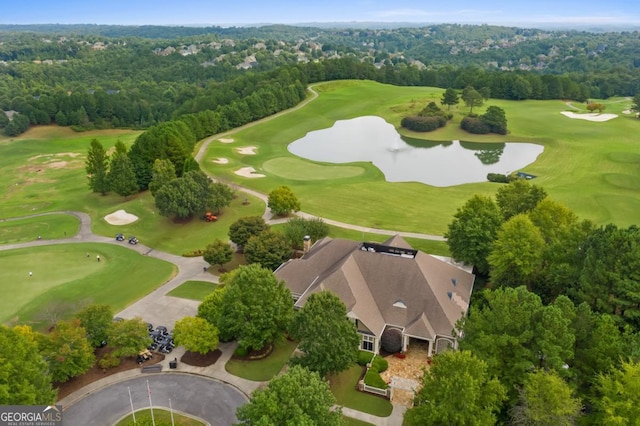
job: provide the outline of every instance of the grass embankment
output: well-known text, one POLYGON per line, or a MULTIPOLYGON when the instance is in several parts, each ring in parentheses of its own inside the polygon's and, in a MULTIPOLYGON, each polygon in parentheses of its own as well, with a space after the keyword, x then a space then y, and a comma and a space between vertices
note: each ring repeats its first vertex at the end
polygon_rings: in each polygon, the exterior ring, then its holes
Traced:
MULTIPOLYGON (((135 412, 135 417, 136 421, 134 424, 133 416, 129 415, 118 422, 115 426, 132 426, 135 424, 151 424, 152 420, 151 411, 148 409, 144 409, 135 412)), ((192 417, 173 412, 173 424, 181 426, 203 426, 207 424, 192 417)), ((155 408, 153 410, 153 417, 155 421, 161 424, 172 424, 171 412, 163 409, 155 408)))
POLYGON ((297 346, 297 342, 293 342, 285 340, 276 344, 271 354, 262 359, 256 360, 242 360, 230 359, 225 366, 226 371, 236 376, 246 379, 256 381, 266 381, 270 380, 277 375, 288 361, 297 346))
MULTIPOLYGON (((371 227, 442 235, 456 210, 475 193, 493 195, 499 186, 488 182, 441 188, 415 183, 387 183, 378 169, 366 162, 341 165, 313 162, 295 157, 287 151, 287 145, 311 131, 330 127, 337 121, 368 115, 381 116, 398 128, 402 117, 416 113, 432 100, 438 103, 443 90, 429 87, 397 87, 366 81, 328 82, 315 87, 320 96, 304 108, 244 129, 228 136, 234 139, 233 143, 212 142, 205 156, 203 166, 210 173, 266 193, 278 185, 288 184, 300 199, 304 211, 336 220, 371 227), (249 165, 267 177, 254 179, 240 177, 233 171, 249 165), (257 146, 256 155, 240 155, 236 147, 257 146), (228 164, 218 164, 211 161, 219 157, 228 158, 228 164)), ((570 108, 561 101, 507 101, 491 99, 475 112, 482 114, 488 105, 496 105, 505 109, 510 135, 471 135, 459 129, 459 122, 468 110, 462 105, 453 108, 454 118, 446 127, 426 134, 401 131, 407 137, 444 141, 459 140, 473 142, 529 142, 541 144, 546 148, 536 162, 524 170, 539 177, 533 183, 542 186, 556 200, 565 204, 581 217, 602 224, 613 222, 621 226, 637 223, 637 212, 640 207, 640 179, 637 175, 640 157, 635 148, 640 121, 621 112, 629 107, 630 101, 615 99, 603 101, 607 108, 606 112, 619 114, 618 118, 605 122, 592 122, 565 117, 559 113, 570 108)))
POLYGON ((65 244, 27 248, 0 252, 0 268, 3 272, 3 278, 0 282, 0 292, 4 295, 0 300, 0 322, 27 323, 38 329, 48 326, 58 318, 69 317, 87 303, 108 304, 117 312, 161 285, 176 273, 176 268, 169 263, 140 254, 127 248, 109 244, 81 243, 83 244, 65 244), (100 263, 96 259, 96 255, 100 256, 100 263))
POLYGON ((199 301, 203 301, 205 297, 215 290, 217 284, 211 282, 199 281, 191 281, 186 281, 176 288, 168 293, 167 296, 170 296, 199 301))

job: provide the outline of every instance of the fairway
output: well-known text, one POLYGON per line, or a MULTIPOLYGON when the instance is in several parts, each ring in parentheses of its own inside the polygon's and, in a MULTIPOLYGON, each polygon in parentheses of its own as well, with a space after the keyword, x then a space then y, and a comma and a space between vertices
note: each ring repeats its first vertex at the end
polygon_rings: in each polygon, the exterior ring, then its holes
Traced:
POLYGON ((363 167, 351 166, 345 166, 323 165, 312 163, 296 158, 281 157, 283 158, 275 158, 267 161, 262 165, 265 172, 287 179, 296 180, 321 180, 346 178, 361 175, 364 171, 363 167))
POLYGON ((598 101, 605 104, 607 113, 618 114, 617 118, 603 122, 594 122, 566 117, 562 112, 570 109, 577 113, 587 113, 586 104, 574 102, 571 108, 559 100, 533 101, 510 101, 490 99, 476 112, 482 114, 491 104, 505 109, 510 134, 506 135, 473 135, 460 130, 459 122, 469 110, 462 104, 451 109, 454 117, 445 127, 429 133, 410 132, 400 128, 399 123, 404 116, 417 113, 430 101, 439 102, 444 89, 428 87, 399 87, 368 81, 334 81, 313 86, 320 96, 303 108, 231 133, 234 143, 209 145, 202 165, 209 173, 265 193, 280 185, 288 185, 300 200, 303 211, 338 221, 369 227, 443 235, 457 209, 475 194, 494 195, 500 184, 486 182, 440 188, 418 183, 387 183, 382 173, 370 163, 336 164, 320 164, 299 158, 288 152, 287 146, 310 132, 331 127, 336 121, 371 115, 382 117, 406 137, 433 141, 496 142, 527 142, 544 145, 544 151, 535 162, 521 170, 539 176, 532 183, 543 187, 553 199, 566 205, 582 218, 591 220, 598 224, 615 223, 620 226, 628 226, 637 222, 637 212, 640 208, 638 169, 640 165, 636 137, 640 128, 640 121, 621 112, 629 107, 629 102, 620 98, 598 101), (267 173, 264 179, 246 179, 232 173, 240 167, 250 167, 267 173), (256 155, 241 156, 235 152, 235 146, 257 146, 256 155), (229 164, 212 164, 212 160, 218 157, 229 158, 229 164), (363 173, 339 172, 341 168, 349 169, 360 168, 363 173), (313 178, 303 178, 307 174, 313 174, 313 178))
POLYGON ((108 244, 85 243, 81 244, 63 244, 28 248, 0 252, 0 268, 3 272, 3 279, 0 283, 0 290, 4 296, 0 299, 0 322, 32 324, 37 328, 49 322, 53 316, 68 317, 88 303, 109 304, 115 313, 163 284, 176 273, 176 267, 166 262, 145 256, 126 248, 108 244), (95 259, 99 254, 100 262, 95 259))

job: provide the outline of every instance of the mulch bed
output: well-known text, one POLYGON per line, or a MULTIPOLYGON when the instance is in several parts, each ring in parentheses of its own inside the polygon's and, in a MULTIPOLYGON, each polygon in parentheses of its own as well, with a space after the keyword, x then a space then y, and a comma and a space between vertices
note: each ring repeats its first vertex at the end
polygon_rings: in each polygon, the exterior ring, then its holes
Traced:
POLYGON ((188 365, 199 367, 206 367, 214 364, 218 360, 222 353, 219 349, 217 349, 204 355, 199 353, 187 351, 181 358, 180 361, 188 365))
MULTIPOLYGON (((53 386, 58 388, 58 399, 61 399, 80 389, 85 386, 103 378, 117 373, 141 367, 137 362, 135 358, 123 358, 119 366, 103 370, 99 367, 98 362, 103 356, 112 350, 109 346, 102 348, 97 348, 94 352, 96 356, 96 362, 93 367, 84 374, 73 378, 63 383, 54 383, 53 386)), ((145 362, 143 365, 150 365, 155 364, 164 360, 165 354, 154 353, 152 359, 145 362)))

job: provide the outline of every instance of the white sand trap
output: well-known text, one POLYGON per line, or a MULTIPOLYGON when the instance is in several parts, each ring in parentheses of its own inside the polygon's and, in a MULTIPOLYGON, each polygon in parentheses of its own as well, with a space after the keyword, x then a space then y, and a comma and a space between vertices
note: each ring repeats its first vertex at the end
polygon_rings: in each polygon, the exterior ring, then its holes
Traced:
POLYGON ((560 113, 572 119, 579 119, 596 122, 602 122, 610 120, 618 117, 618 114, 607 114, 591 113, 577 114, 573 112, 563 111, 560 113))
POLYGON ((234 139, 232 138, 221 138, 218 140, 222 143, 233 143, 234 141, 234 139))
POLYGON ((252 167, 245 167, 235 171, 237 175, 248 178, 258 178, 265 177, 265 174, 255 173, 255 169, 252 167))
POLYGON ((230 161, 226 158, 221 157, 211 161, 215 162, 213 163, 222 164, 226 164, 230 161))
POLYGON ((255 146, 249 146, 247 147, 242 147, 236 148, 236 150, 239 154, 246 155, 254 155, 256 154, 255 150, 258 148, 255 146))
POLYGON ((124 210, 119 210, 115 212, 106 216, 105 215, 105 220, 112 225, 124 225, 129 224, 138 220, 139 218, 135 215, 128 213, 124 210))
POLYGON ((623 110, 622 113, 625 114, 631 114, 631 110, 627 109, 625 110, 623 110))

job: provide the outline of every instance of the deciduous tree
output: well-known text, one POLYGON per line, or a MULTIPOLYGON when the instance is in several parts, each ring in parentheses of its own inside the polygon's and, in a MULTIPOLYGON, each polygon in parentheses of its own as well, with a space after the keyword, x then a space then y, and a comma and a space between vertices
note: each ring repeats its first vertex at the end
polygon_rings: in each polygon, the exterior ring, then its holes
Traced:
POLYGON ((596 383, 597 390, 600 397, 597 403, 599 424, 608 425, 633 425, 640 417, 640 363, 630 361, 623 363, 621 368, 613 370, 611 373, 601 375, 598 379, 596 383))
POLYGON ((289 187, 285 186, 281 186, 269 192, 268 199, 268 206, 275 215, 282 216, 286 216, 292 212, 296 212, 300 210, 300 203, 289 187))
POLYGON ((273 270, 277 269, 280 265, 291 257, 292 251, 288 241, 285 236, 278 232, 268 230, 258 235, 251 237, 245 246, 244 251, 247 262, 258 264, 265 268, 273 270))
POLYGON ((507 121, 505 112, 502 108, 495 106, 489 106, 484 114, 479 117, 489 128, 489 132, 501 134, 507 134, 507 121))
POLYGON ((245 217, 241 217, 230 226, 229 233, 230 240, 236 244, 241 251, 248 241, 252 236, 256 236, 269 229, 269 225, 267 225, 263 218, 259 216, 249 216, 245 217))
POLYGON ((207 205, 207 207, 217 214, 219 215, 221 211, 224 207, 228 207, 231 203, 233 199, 234 195, 234 191, 229 185, 219 182, 212 182, 209 187, 209 199, 207 205))
POLYGON ((113 313, 111 308, 109 305, 101 304, 90 304, 75 315, 80 321, 82 326, 86 330, 89 343, 94 347, 101 346, 104 341, 105 343, 109 335, 109 331, 113 325, 113 313))
POLYGON ((484 100, 483 95, 471 86, 468 86, 463 90, 461 98, 464 101, 466 106, 470 108, 470 114, 473 114, 473 108, 482 106, 484 104, 484 100))
POLYGON ((44 336, 40 344, 40 349, 49 366, 53 381, 58 382, 64 382, 71 378, 82 374, 89 370, 93 365, 95 361, 95 357, 93 353, 93 348, 87 339, 87 331, 82 327, 79 319, 75 319, 70 321, 59 321, 51 333, 44 336))
POLYGON ((535 226, 527 216, 522 213, 511 218, 498 230, 496 239, 491 246, 491 251, 487 259, 490 266, 491 283, 495 285, 503 285, 515 287, 521 285, 530 286, 534 276, 541 266, 543 253, 545 246, 544 240, 539 229, 535 226))
POLYGON ((282 338, 290 325, 293 315, 293 303, 291 294, 283 281, 279 281, 271 271, 254 264, 255 265, 241 266, 233 272, 224 292, 222 307, 218 323, 221 334, 236 337, 239 347, 246 349, 260 349, 266 345, 282 338))
POLYGON ((309 296, 301 310, 296 315, 290 329, 291 336, 300 342, 298 348, 305 354, 300 357, 293 358, 291 363, 301 365, 319 373, 321 377, 341 372, 355 363, 360 339, 354 324, 348 319, 345 304, 335 295, 327 290, 309 296))
POLYGON ((573 426, 580 415, 582 404, 580 399, 574 397, 571 387, 554 371, 537 370, 527 374, 524 384, 520 392, 520 403, 511 410, 511 424, 521 426, 573 426))
POLYGON ((184 346, 187 351, 196 352, 204 355, 217 349, 219 341, 217 328, 206 320, 198 317, 184 317, 176 322, 173 331, 173 337, 176 344, 184 346))
POLYGON ((133 319, 127 319, 120 321, 114 322, 110 330, 108 341, 110 347, 114 348, 114 353, 116 356, 131 357, 138 355, 140 351, 145 349, 151 342, 146 324, 141 318, 137 317, 133 319))
POLYGON ((282 229, 282 233, 287 239, 292 248, 299 250, 303 248, 304 237, 309 236, 311 241, 316 241, 327 236, 329 233, 329 226, 320 218, 307 219, 295 217, 290 219, 289 219, 282 229))
POLYGON ((102 144, 96 139, 92 139, 85 163, 85 168, 89 181, 89 186, 92 191, 100 193, 104 195, 109 192, 110 184, 108 179, 109 157, 102 144))
POLYGON ((455 213, 453 221, 449 225, 445 236, 452 255, 454 259, 474 265, 479 273, 485 275, 489 274, 489 264, 487 260, 492 244, 496 239, 498 230, 503 222, 502 215, 497 205, 491 198, 481 195, 475 195, 470 199, 455 213))
POLYGON ((35 341, 31 337, 0 324, 0 360, 2 360, 2 368, 0 374, 0 405, 50 405, 56 400, 56 392, 52 387, 52 378, 48 365, 42 356, 35 341))
POLYGON ((491 376, 486 363, 468 351, 451 351, 436 355, 430 368, 424 375, 422 381, 422 387, 416 396, 414 406, 405 413, 404 422, 407 426, 430 425, 491 426, 496 424, 496 415, 506 397, 506 392, 499 380, 491 376))
POLYGON ((219 239, 216 239, 206 247, 204 251, 203 258, 205 261, 212 265, 218 265, 220 270, 223 268, 224 264, 230 262, 233 257, 233 250, 228 243, 223 241, 219 239))
MULTIPOLYGON (((205 297, 198 307, 197 317, 202 318, 218 328, 220 317, 222 310, 224 293, 227 289, 226 285, 219 285, 209 294, 205 297)), ((230 340, 233 336, 220 333, 219 336, 224 342, 230 340)))
POLYGON ((254 426, 261 425, 270 425, 337 426, 341 425, 341 412, 339 408, 334 408, 336 401, 326 381, 322 380, 318 374, 299 366, 293 366, 285 373, 271 380, 265 389, 256 391, 252 394, 248 403, 238 408, 237 413, 240 425, 254 426))
POLYGON ((502 212, 505 220, 520 213, 526 213, 534 209, 540 201, 544 199, 547 195, 544 189, 525 180, 517 179, 502 187, 496 192, 496 201, 502 212))

